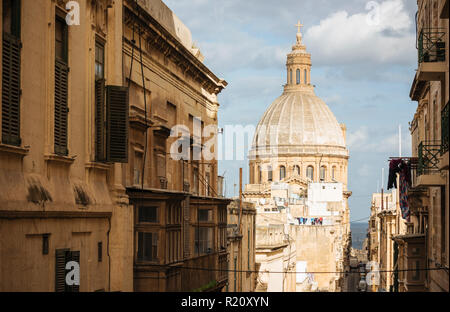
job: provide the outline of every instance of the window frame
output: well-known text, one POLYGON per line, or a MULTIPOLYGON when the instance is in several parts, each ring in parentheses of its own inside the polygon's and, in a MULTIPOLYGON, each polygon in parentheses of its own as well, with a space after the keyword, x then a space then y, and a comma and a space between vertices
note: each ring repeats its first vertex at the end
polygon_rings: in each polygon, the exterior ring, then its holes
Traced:
POLYGON ((279 179, 280 181, 286 178, 286 167, 282 165, 279 168, 279 179))
POLYGON ((314 167, 312 165, 308 165, 310 166, 307 166, 306 171, 306 177, 313 181, 314 181, 314 167))
POLYGON ((137 231, 136 232, 136 261, 141 263, 150 262, 158 262, 159 260, 159 244, 160 242, 159 235, 158 231, 139 230, 137 231), (151 258, 149 259, 144 256, 145 244, 145 236, 148 236, 146 235, 151 235, 151 258), (140 234, 144 240, 144 241, 141 246, 140 241, 140 234), (156 248, 156 251, 154 255, 153 249, 156 248), (156 241, 156 243, 154 246, 154 241, 156 241), (142 250, 141 248, 142 245, 142 250))

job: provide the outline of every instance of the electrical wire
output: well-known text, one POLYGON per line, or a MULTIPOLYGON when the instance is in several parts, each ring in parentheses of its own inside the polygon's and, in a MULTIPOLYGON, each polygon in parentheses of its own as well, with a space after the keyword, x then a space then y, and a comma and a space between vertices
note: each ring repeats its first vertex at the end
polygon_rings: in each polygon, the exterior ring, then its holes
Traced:
POLYGON ((145 78, 143 62, 142 41, 141 29, 140 14, 140 10, 138 6, 137 0, 135 0, 136 8, 138 11, 138 36, 139 42, 140 60, 141 74, 142 80, 142 84, 144 100, 144 109, 145 127, 146 125, 145 133, 145 137, 144 152, 142 166, 142 171, 141 190, 145 189, 144 188, 145 166, 147 154, 148 142, 148 129, 147 108, 146 93, 145 78))
MULTIPOLYGON (((288 271, 290 272, 282 271, 267 271, 245 270, 223 269, 206 268, 198 267, 188 267, 180 266, 176 268, 190 270, 208 271, 223 272, 229 272, 252 273, 260 273, 279 274, 283 274, 287 273, 292 274, 354 274, 358 273, 358 274, 362 273, 358 270, 352 271, 318 271, 306 272, 288 271)), ((415 271, 413 272, 420 271, 430 271, 445 270, 445 268, 441 267, 439 268, 434 268, 412 269, 390 270, 374 270, 363 273, 382 273, 402 272, 415 271)), ((165 267, 165 265, 153 265, 156 266, 160 266, 165 267)))

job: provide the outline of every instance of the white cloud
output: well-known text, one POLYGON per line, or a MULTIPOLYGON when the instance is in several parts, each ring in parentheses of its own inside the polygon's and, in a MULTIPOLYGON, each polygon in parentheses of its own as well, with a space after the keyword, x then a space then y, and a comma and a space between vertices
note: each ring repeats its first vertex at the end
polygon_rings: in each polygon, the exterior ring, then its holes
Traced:
MULTIPOLYGON (((399 149, 399 143, 398 130, 394 129, 388 133, 386 133, 378 128, 376 129, 369 129, 367 126, 363 126, 353 132, 348 132, 347 144, 351 155, 353 152, 374 153, 379 153, 390 154, 386 156, 397 156, 399 149)), ((402 139, 402 157, 411 154, 411 137, 408 131, 405 133, 403 126, 402 139)))
POLYGON ((377 64, 400 64, 409 63, 415 58, 415 36, 411 28, 413 22, 405 8, 402 0, 388 0, 379 4, 379 22, 376 26, 370 22, 373 18, 373 11, 367 11, 351 15, 345 10, 338 11, 321 20, 319 24, 311 27, 307 30, 304 41, 314 57, 314 62, 323 65, 330 65, 366 63, 377 64))

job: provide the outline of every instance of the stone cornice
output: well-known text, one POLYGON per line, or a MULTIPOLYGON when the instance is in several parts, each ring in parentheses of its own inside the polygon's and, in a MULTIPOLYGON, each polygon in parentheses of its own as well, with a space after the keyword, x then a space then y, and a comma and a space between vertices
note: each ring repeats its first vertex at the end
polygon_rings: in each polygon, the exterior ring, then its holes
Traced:
POLYGON ((131 27, 133 20, 139 21, 144 33, 145 41, 150 44, 162 53, 166 57, 170 59, 186 73, 201 84, 206 91, 217 95, 227 86, 227 82, 219 78, 211 71, 199 60, 176 38, 168 31, 154 18, 144 9, 139 6, 138 8, 140 16, 140 21, 131 7, 132 0, 125 0, 124 7, 124 24, 131 27))
MULTIPOLYGON (((207 109, 212 112, 217 112, 218 110, 219 103, 214 102, 202 93, 195 89, 187 83, 181 79, 175 76, 166 68, 165 68, 154 59, 150 56, 144 51, 144 57, 143 59, 144 67, 153 72, 160 77, 169 84, 173 86, 197 101, 200 104, 207 109)), ((124 38, 123 53, 131 58, 131 42, 127 39, 124 38)), ((141 84, 132 80, 132 82, 141 87, 141 84)), ((135 52, 135 61, 139 61, 137 56, 135 52)))

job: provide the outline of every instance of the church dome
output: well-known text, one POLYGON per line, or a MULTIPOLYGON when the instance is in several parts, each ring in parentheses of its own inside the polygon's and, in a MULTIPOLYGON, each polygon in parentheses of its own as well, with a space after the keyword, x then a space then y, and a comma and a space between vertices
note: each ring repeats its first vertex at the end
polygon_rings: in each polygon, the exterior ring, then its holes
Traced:
POLYGON ((339 124, 336 118, 324 101, 315 95, 314 88, 310 82, 310 69, 311 65, 310 54, 306 52, 306 48, 301 41, 302 37, 299 29, 296 43, 287 57, 287 83, 284 88, 283 94, 274 101, 265 112, 258 124, 249 156, 269 157, 275 153, 279 155, 324 154, 340 156, 349 156, 345 144, 345 126, 339 124))

